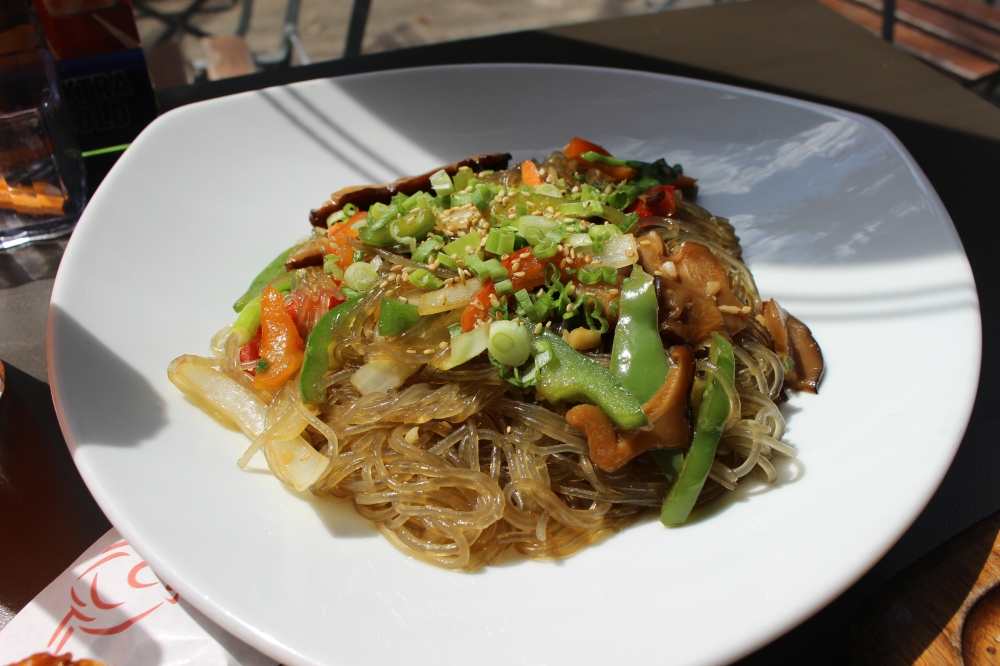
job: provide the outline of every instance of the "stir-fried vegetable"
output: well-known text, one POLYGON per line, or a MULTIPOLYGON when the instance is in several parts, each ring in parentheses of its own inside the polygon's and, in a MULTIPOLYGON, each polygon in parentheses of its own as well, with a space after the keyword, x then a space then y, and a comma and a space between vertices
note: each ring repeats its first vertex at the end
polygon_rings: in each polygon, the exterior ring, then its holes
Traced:
POLYGON ((690 203, 698 187, 679 165, 617 158, 597 144, 576 137, 559 153, 510 165, 508 154, 485 154, 391 183, 342 189, 309 215, 314 232, 266 266, 235 305, 237 320, 212 341, 215 358, 180 357, 168 369, 169 378, 207 413, 253 440, 238 463, 243 467, 260 450, 277 479, 295 489, 348 498, 402 549, 415 556, 460 569, 494 561, 510 545, 532 556, 568 555, 605 528, 619 529, 646 507, 661 506, 662 523, 682 525, 694 506, 730 489, 752 469, 774 480, 773 454, 794 455, 794 449, 780 441, 785 423, 774 403, 785 389, 815 390, 822 376, 823 357, 809 329, 773 302, 760 299, 731 225, 690 203))

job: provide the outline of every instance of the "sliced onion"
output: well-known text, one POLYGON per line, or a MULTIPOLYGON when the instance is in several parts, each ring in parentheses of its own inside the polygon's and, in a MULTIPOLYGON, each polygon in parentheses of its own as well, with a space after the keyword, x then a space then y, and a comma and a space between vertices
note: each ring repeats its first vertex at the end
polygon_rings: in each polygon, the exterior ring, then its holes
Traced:
POLYGON ((373 360, 365 364, 351 377, 350 382, 358 391, 364 395, 377 392, 384 392, 397 388, 403 384, 407 378, 413 374, 420 368, 422 364, 415 364, 391 360, 373 360))
POLYGON ((603 251, 592 259, 601 261, 601 265, 619 268, 635 264, 638 260, 637 244, 634 235, 627 233, 606 239, 603 244, 603 251))
POLYGON ((186 395, 210 415, 228 425, 239 429, 250 438, 254 439, 264 430, 267 405, 252 391, 233 378, 214 368, 196 362, 197 357, 181 356, 173 361, 168 368, 168 378, 186 395))
POLYGON ((300 437, 286 441, 270 441, 265 446, 265 454, 269 464, 277 477, 298 491, 306 490, 321 477, 331 461, 312 448, 300 437))
POLYGON ((448 370, 464 363, 478 356, 487 349, 490 338, 490 324, 486 322, 470 331, 454 338, 451 342, 451 355, 439 366, 439 370, 448 370))
POLYGON ((453 310, 459 308, 463 308, 469 304, 482 287, 482 283, 475 279, 469 279, 463 283, 456 283, 422 295, 419 302, 418 311, 420 315, 426 315, 453 310))

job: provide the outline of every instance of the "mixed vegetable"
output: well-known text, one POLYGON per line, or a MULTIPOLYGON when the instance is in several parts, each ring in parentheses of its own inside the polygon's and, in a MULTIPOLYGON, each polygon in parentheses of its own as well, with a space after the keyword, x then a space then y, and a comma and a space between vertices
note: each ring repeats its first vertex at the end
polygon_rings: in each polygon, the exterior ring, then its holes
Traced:
POLYGON ((529 160, 508 168, 509 155, 484 155, 393 184, 344 189, 310 216, 315 234, 274 258, 234 305, 240 360, 255 389, 278 389, 295 376, 303 405, 324 403, 330 374, 342 366, 337 344, 359 319, 370 291, 380 289, 375 336, 387 342, 406 340, 405 350, 369 360, 350 379, 361 394, 397 389, 420 368, 428 365, 440 372, 460 372, 463 365, 484 355, 515 394, 565 408, 565 420, 586 437, 594 466, 612 474, 648 450, 671 483, 661 509, 661 521, 670 527, 684 523, 709 477, 723 433, 741 418, 733 340, 750 328, 780 356, 787 386, 814 391, 822 373, 822 357, 807 328, 772 301, 763 304, 740 288, 740 276, 725 259, 738 245, 730 230, 712 230, 714 241, 688 238, 674 217, 697 194, 697 185, 679 165, 618 159, 596 144, 577 138, 541 163, 529 160))

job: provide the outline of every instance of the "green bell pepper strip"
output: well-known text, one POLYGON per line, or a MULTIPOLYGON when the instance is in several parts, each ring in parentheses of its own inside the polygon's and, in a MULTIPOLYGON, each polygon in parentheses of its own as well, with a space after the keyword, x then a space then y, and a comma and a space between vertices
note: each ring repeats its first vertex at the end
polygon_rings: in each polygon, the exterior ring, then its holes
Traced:
MULTIPOLYGON (((660 457, 655 458, 661 467, 665 464, 671 465, 665 472, 675 474, 673 483, 662 505, 660 519, 663 524, 669 527, 681 525, 687 518, 695 504, 709 473, 720 439, 733 407, 718 378, 713 377, 704 391, 696 422, 695 431, 691 446, 678 472, 672 464, 677 459, 661 461, 660 457)), ((733 382, 735 373, 735 360, 732 344, 716 333, 713 333, 709 356, 711 361, 733 382)))
POLYGON ((421 318, 417 306, 399 301, 391 298, 382 298, 378 322, 378 332, 380 336, 391 336, 400 334, 413 327, 421 318))
POLYGON ((284 263, 297 246, 292 246, 280 254, 271 262, 256 276, 247 290, 233 305, 234 310, 239 313, 254 298, 260 295, 266 286, 286 272, 284 263))
POLYGON ((334 331, 337 320, 357 299, 352 299, 339 304, 326 313, 316 324, 308 337, 302 366, 299 377, 299 385, 303 403, 308 404, 316 404, 326 401, 325 389, 319 384, 332 365, 331 348, 335 341, 334 331))
POLYGON ((653 278, 636 264, 630 277, 624 280, 621 287, 619 319, 615 330, 610 368, 612 373, 625 388, 643 404, 651 399, 662 386, 670 370, 670 362, 660 337, 658 326, 658 304, 653 278))
POLYGON ((553 404, 566 401, 591 403, 601 408, 611 421, 623 429, 634 429, 646 426, 649 422, 640 402, 620 384, 610 371, 597 362, 579 353, 551 331, 546 330, 534 339, 532 343, 538 374, 536 389, 541 396, 553 404))

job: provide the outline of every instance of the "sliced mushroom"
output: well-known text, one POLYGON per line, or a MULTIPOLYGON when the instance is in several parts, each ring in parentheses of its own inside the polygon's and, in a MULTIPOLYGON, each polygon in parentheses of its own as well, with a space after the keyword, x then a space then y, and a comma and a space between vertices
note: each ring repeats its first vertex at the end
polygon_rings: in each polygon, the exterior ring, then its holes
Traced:
POLYGON ((325 243, 319 240, 313 240, 304 244, 295 250, 285 261, 285 270, 288 271, 310 267, 316 267, 323 266, 327 248, 325 243))
POLYGON ((713 332, 725 333, 727 328, 722 314, 713 300, 677 282, 664 278, 659 278, 660 305, 659 320, 660 331, 670 339, 687 344, 696 345, 707 338, 713 332))
POLYGON ((825 369, 822 353, 820 348, 808 327, 792 315, 788 315, 787 328, 791 342, 791 352, 794 363, 792 380, 786 375, 786 384, 792 388, 813 393, 818 393, 818 386, 822 379, 825 369))
POLYGON ((745 326, 751 309, 738 300, 730 289, 727 273, 719 261, 707 246, 693 242, 683 242, 674 248, 667 257, 667 261, 672 261, 678 276, 677 281, 681 284, 714 299, 718 306, 730 335, 737 333, 745 326))
POLYGON ((816 393, 825 369, 821 349, 806 325, 785 311, 773 298, 762 306, 762 320, 772 339, 773 350, 785 367, 785 387, 816 393))
POLYGON ((609 419, 600 408, 592 405, 578 405, 569 410, 566 415, 567 422, 587 435, 591 459, 598 468, 606 472, 614 472, 645 451, 655 448, 686 448, 691 442, 691 430, 688 418, 689 396, 693 379, 693 355, 689 346, 675 346, 670 349, 671 369, 662 387, 643 407, 653 427, 648 430, 616 431, 609 419))
POLYGON ((419 191, 429 191, 431 175, 443 169, 452 176, 462 167, 469 167, 474 171, 506 169, 511 157, 509 153, 489 153, 462 160, 419 175, 402 178, 391 183, 375 185, 355 186, 342 189, 333 194, 330 201, 310 213, 310 221, 313 226, 325 228, 327 218, 348 204, 354 204, 361 210, 366 210, 374 203, 388 203, 396 193, 411 195, 419 191))

